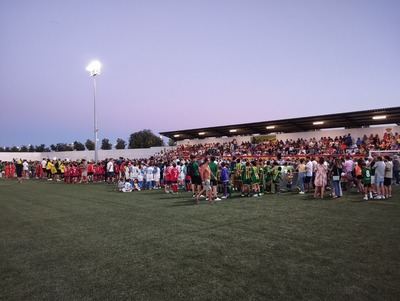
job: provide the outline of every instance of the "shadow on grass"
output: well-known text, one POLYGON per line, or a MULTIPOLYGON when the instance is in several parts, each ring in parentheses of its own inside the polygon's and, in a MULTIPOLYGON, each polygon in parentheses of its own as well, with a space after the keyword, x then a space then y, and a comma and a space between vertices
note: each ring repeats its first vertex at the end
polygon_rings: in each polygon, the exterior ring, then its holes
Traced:
POLYGON ((177 201, 170 205, 169 207, 173 207, 190 206, 195 206, 197 205, 195 201, 196 200, 179 200, 181 201, 177 201))

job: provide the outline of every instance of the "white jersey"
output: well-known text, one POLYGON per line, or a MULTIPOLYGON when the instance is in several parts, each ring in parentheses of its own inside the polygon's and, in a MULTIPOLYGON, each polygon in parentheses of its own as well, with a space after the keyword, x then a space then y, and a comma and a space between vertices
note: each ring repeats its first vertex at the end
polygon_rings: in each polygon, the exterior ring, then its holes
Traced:
POLYGON ((114 166, 112 161, 109 161, 107 164, 107 172, 114 172, 114 166))
POLYGON ((185 180, 186 176, 186 167, 184 164, 182 167, 181 165, 179 176, 179 180, 185 180))
POLYGON ((159 181, 160 179, 160 168, 156 166, 155 166, 153 170, 154 179, 155 181, 159 181))
POLYGON ((130 169, 130 179, 135 180, 136 178, 137 180, 140 173, 140 169, 136 166, 131 166, 130 169))
POLYGON ((146 177, 146 181, 153 181, 154 179, 153 170, 154 170, 153 166, 148 166, 146 169, 146 173, 145 171, 146 177))
POLYGON ((125 183, 123 189, 122 187, 122 192, 131 192, 133 188, 131 184, 132 183, 126 182, 125 183))
POLYGON ((130 170, 128 165, 126 166, 125 167, 125 171, 124 169, 125 175, 125 179, 128 179, 126 180, 130 179, 130 170))
POLYGON ((23 164, 23 169, 24 171, 28 171, 29 170, 29 166, 28 162, 24 161, 23 164))
POLYGON ((310 162, 307 162, 306 167, 306 176, 308 177, 312 177, 313 173, 313 165, 312 161, 308 161, 310 162))
POLYGON ((137 178, 139 182, 143 181, 144 177, 144 171, 140 169, 139 168, 138 178, 137 178))
POLYGON ((43 169, 45 169, 47 164, 47 161, 46 160, 42 160, 41 163, 42 170, 43 169))

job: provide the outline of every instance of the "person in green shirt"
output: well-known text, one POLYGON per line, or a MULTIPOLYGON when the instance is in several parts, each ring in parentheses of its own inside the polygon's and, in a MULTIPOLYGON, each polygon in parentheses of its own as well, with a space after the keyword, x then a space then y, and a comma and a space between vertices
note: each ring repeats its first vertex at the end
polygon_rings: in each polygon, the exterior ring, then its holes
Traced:
POLYGON ((275 191, 273 192, 278 193, 280 192, 280 184, 282 177, 282 170, 281 166, 277 166, 277 167, 273 169, 273 172, 272 181, 274 185, 275 191))
POLYGON ((263 194, 265 190, 265 177, 263 165, 263 161, 260 159, 257 163, 257 165, 259 173, 259 182, 260 190, 259 195, 263 195, 263 194))
POLYGON ((238 191, 242 191, 243 185, 242 179, 243 167, 240 157, 236 160, 236 164, 234 165, 234 169, 232 173, 234 181, 233 180, 234 188, 238 191))
POLYGON ((242 169, 242 195, 240 196, 245 196, 245 192, 248 197, 250 192, 251 179, 252 167, 251 167, 249 162, 247 161, 245 165, 242 169))
POLYGON ((209 167, 211 171, 211 179, 210 179, 212 190, 212 195, 215 201, 219 201, 222 200, 218 197, 217 193, 218 181, 218 166, 215 162, 215 158, 213 155, 210 159, 209 167))
POLYGON ((191 178, 192 186, 193 198, 195 197, 198 192, 200 192, 202 183, 202 178, 201 180, 199 169, 199 165, 194 155, 191 155, 190 160, 191 158, 191 162, 188 165, 188 174, 191 178))
POLYGON ((253 193, 254 198, 259 196, 260 189, 259 180, 260 182, 259 173, 259 169, 258 169, 256 161, 252 161, 251 164, 251 181, 253 193))
POLYGON ((370 198, 372 198, 371 181, 371 171, 369 167, 368 168, 365 162, 363 162, 362 165, 362 175, 364 190, 364 200, 368 200, 368 194, 370 198))
POLYGON ((269 162, 268 160, 265 167, 264 165, 264 173, 265 181, 266 191, 270 193, 272 190, 272 177, 273 171, 270 160, 269 162))

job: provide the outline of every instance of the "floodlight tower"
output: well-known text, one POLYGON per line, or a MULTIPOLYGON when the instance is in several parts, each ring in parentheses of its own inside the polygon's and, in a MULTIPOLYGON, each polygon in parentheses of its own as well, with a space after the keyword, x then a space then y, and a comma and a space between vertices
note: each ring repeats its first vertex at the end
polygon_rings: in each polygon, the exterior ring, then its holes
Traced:
POLYGON ((101 64, 99 61, 95 60, 90 63, 86 68, 86 69, 90 74, 90 75, 93 79, 93 83, 94 99, 93 97, 94 103, 94 142, 95 154, 94 159, 97 164, 98 160, 98 128, 97 124, 96 105, 96 76, 101 74, 101 64))

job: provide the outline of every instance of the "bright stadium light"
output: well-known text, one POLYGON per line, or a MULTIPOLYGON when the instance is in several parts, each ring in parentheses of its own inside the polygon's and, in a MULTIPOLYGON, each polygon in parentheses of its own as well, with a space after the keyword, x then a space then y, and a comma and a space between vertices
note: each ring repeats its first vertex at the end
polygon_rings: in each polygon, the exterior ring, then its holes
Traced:
POLYGON ((312 125, 321 125, 325 123, 322 121, 317 121, 312 123, 314 124, 312 125))
POLYGON ((266 129, 275 129, 275 126, 267 126, 266 129))
POLYGON ((181 136, 179 134, 175 134, 173 137, 177 138, 181 136))
POLYGON ((203 136, 201 135, 205 135, 205 132, 199 132, 198 135, 203 136))
POLYGON ((229 131, 230 133, 234 133, 237 132, 237 129, 230 129, 229 131))
POLYGON ((97 164, 98 160, 98 140, 99 142, 98 135, 97 117, 96 114, 96 81, 95 77, 101 74, 101 66, 102 66, 100 62, 96 60, 93 60, 86 68, 86 70, 91 74, 89 75, 93 78, 94 104, 94 138, 95 154, 94 159, 97 164))
POLYGON ((379 120, 386 119, 387 116, 385 115, 376 115, 378 116, 373 116, 372 119, 375 120, 379 120))
POLYGON ((95 60, 91 62, 90 63, 86 68, 86 69, 90 74, 90 76, 94 76, 102 74, 101 73, 101 69, 102 65, 101 64, 98 60, 95 60))

